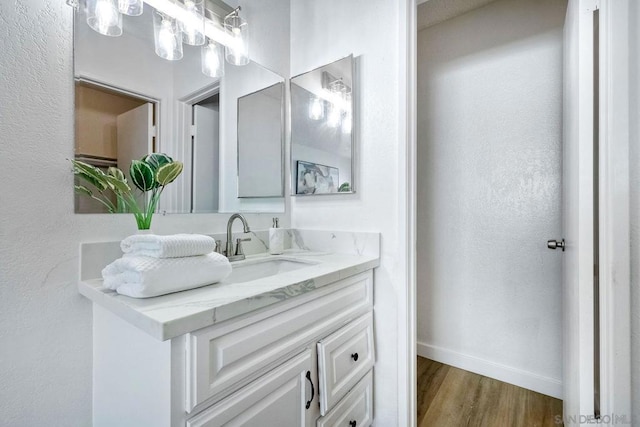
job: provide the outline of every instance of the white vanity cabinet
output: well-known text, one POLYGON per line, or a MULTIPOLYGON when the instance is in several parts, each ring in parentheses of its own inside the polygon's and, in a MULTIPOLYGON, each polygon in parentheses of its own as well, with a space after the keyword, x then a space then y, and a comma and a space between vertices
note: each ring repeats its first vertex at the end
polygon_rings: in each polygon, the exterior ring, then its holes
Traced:
POLYGON ((178 336, 162 342, 94 303, 94 426, 258 426, 262 427, 315 426, 369 426, 372 421, 372 370, 374 364, 372 270, 363 272, 225 321, 178 336))

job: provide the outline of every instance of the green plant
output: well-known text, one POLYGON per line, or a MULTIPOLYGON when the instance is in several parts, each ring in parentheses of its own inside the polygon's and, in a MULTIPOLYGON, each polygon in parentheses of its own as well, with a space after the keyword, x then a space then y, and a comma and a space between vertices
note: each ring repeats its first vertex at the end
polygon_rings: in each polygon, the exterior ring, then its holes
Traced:
POLYGON ((338 191, 339 192, 349 192, 351 191, 350 186, 351 185, 347 182, 345 182, 339 186, 338 191))
POLYGON ((143 206, 139 206, 133 190, 121 169, 109 167, 106 173, 96 167, 77 160, 71 160, 74 168, 74 174, 91 187, 84 185, 75 185, 75 191, 79 194, 90 197, 104 205, 110 213, 133 213, 139 230, 146 230, 150 228, 153 214, 157 207, 161 194, 165 187, 176 179, 181 173, 183 169, 183 164, 162 153, 152 153, 139 160, 133 160, 130 166, 129 173, 134 186, 144 193, 151 192, 142 202, 143 206), (115 195, 115 204, 112 200, 110 194, 115 195), (94 188, 93 192, 90 187, 94 188))

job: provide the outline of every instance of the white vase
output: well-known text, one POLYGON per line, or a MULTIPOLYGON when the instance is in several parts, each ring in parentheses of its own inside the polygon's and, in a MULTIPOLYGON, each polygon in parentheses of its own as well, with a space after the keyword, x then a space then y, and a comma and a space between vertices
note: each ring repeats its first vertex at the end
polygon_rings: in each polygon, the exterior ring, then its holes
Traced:
POLYGON ((141 235, 150 235, 154 234, 152 230, 150 229, 142 229, 144 230, 138 229, 136 234, 141 235))

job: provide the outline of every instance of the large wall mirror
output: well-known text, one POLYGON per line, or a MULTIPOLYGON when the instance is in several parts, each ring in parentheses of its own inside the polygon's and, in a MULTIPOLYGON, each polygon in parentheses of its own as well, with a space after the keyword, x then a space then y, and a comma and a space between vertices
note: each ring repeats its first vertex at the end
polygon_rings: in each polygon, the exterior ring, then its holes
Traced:
MULTIPOLYGON (((182 59, 169 61, 155 54, 154 43, 154 9, 144 3, 144 13, 139 16, 122 15, 122 34, 116 38, 100 34, 87 25, 86 10, 82 7, 77 9, 74 21, 74 67, 76 108, 75 141, 75 157, 99 167, 116 166, 126 172, 132 159, 139 159, 151 152, 163 152, 184 163, 184 172, 176 182, 165 188, 158 211, 171 213, 252 212, 284 212, 284 78, 253 61, 243 66, 232 65, 221 56, 220 62, 224 64, 224 76, 216 78, 203 74, 201 46, 183 45, 182 59)), ((76 196, 76 213, 105 213, 102 205, 88 198, 76 196)), ((207 16, 214 18, 229 13, 234 10, 218 0, 213 3, 206 0, 207 16)))
POLYGON ((355 192, 354 175, 354 105, 353 101, 354 85, 354 66, 353 55, 295 77, 291 79, 291 185, 292 195, 301 196, 335 194, 346 194, 355 192))

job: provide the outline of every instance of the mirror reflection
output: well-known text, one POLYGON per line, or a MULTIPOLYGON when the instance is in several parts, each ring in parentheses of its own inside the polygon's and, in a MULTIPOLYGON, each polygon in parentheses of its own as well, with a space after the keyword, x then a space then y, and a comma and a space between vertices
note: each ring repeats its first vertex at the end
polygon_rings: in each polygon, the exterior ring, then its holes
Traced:
MULTIPOLYGON (((283 212, 282 122, 284 103, 282 89, 284 78, 252 61, 239 67, 225 61, 224 48, 213 50, 187 44, 184 38, 180 40, 181 58, 174 60, 162 59, 157 52, 157 34, 154 40, 154 30, 162 29, 163 21, 154 9, 145 4, 141 16, 122 15, 122 34, 117 37, 103 36, 87 25, 87 9, 79 8, 74 19, 74 67, 76 95, 75 158, 105 169, 113 165, 127 172, 132 159, 139 159, 151 152, 163 152, 186 164, 182 176, 164 193, 158 211, 172 213, 229 212, 283 212), (265 144, 279 153, 256 162, 243 157, 264 149, 265 144), (270 101, 256 106, 241 100, 264 89, 270 101), (268 193, 254 184, 256 175, 269 184, 268 193), (252 172, 247 175, 239 172, 245 162, 252 172), (261 139, 243 136, 256 134, 268 128, 261 139), (268 113, 268 117, 253 117, 259 111, 268 113), (214 60, 218 61, 218 71, 211 70, 214 60), (243 203, 243 198, 252 198, 251 203, 243 203), (218 77, 221 68, 225 73, 218 77)), ((102 205, 86 197, 76 197, 76 213, 105 213, 102 205)), ((217 1, 221 17, 234 10, 217 1)), ((242 63, 242 57, 236 52, 235 63, 242 63)), ((170 46, 177 48, 177 41, 170 46)))
POLYGON ((353 55, 291 79, 291 153, 292 195, 316 195, 354 192, 353 172, 354 144, 352 128, 353 123, 353 55))

